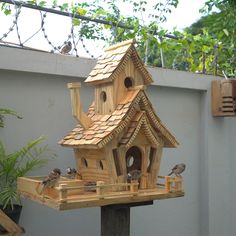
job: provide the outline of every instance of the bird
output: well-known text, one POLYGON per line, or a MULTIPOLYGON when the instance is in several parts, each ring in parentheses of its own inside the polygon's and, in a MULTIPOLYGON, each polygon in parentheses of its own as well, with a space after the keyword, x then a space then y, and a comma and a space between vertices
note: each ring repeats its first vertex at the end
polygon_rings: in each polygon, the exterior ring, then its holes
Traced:
POLYGON ((172 169, 172 171, 167 175, 170 176, 173 174, 175 174, 177 176, 181 176, 181 173, 185 170, 186 166, 184 163, 182 163, 175 165, 172 169))
POLYGON ((80 173, 74 168, 68 167, 66 170, 67 177, 70 179, 77 179, 79 176, 81 178, 82 177, 80 173))
POLYGON ((61 173, 60 169, 56 168, 54 168, 48 175, 41 183, 43 187, 42 188, 41 193, 43 192, 45 188, 49 188, 47 187, 53 188, 59 180, 60 178, 61 173))
POLYGON ((131 180, 135 180, 138 181, 142 175, 142 174, 141 170, 131 170, 127 175, 127 179, 129 183, 131 180))
POLYGON ((67 54, 71 51, 72 47, 72 45, 70 41, 66 42, 65 43, 65 44, 62 48, 60 52, 62 53, 60 54, 67 54))

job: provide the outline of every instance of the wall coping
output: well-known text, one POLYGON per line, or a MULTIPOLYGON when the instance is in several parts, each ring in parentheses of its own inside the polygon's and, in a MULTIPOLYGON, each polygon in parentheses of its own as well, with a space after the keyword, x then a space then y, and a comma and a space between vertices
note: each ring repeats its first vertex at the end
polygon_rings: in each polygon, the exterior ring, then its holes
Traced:
MULTIPOLYGON (((87 58, 70 56, 47 52, 35 50, 29 50, 17 48, 5 47, 0 47, 0 70, 6 70, 24 72, 38 73, 55 75, 71 77, 86 78, 95 65, 97 60, 87 58)), ((153 85, 159 86, 170 87, 174 87, 186 89, 190 89, 204 91, 209 90, 211 81, 217 79, 222 79, 222 77, 209 75, 200 74, 162 68, 152 67, 148 67, 148 70, 151 74, 154 80, 153 85)))

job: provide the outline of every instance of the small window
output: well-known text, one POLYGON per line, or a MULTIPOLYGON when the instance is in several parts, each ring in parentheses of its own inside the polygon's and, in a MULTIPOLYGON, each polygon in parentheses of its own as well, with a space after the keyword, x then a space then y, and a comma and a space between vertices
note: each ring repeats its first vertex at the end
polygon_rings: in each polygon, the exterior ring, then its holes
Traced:
POLYGON ((132 87, 133 85, 133 81, 130 77, 126 77, 128 78, 125 78, 124 83, 125 87, 128 88, 132 87))
POLYGON ((105 91, 102 91, 100 95, 100 99, 104 102, 106 102, 107 98, 107 95, 105 91))
POLYGON ((133 170, 141 170, 142 158, 142 153, 140 149, 136 146, 133 146, 127 150, 126 155, 126 161, 127 171, 128 173, 133 170))
POLYGON ((147 170, 148 173, 152 173, 151 172, 153 161, 156 155, 156 148, 151 147, 150 152, 148 159, 148 163, 147 170))
POLYGON ((97 162, 98 168, 101 170, 105 169, 104 168, 103 163, 101 160, 97 162))
POLYGON ((82 158, 81 161, 83 167, 86 168, 88 167, 88 163, 86 159, 84 158, 82 158))
POLYGON ((122 174, 119 161, 119 157, 118 150, 117 149, 113 149, 112 153, 113 151, 113 156, 115 164, 117 176, 121 176, 122 174))
POLYGON ((133 166, 134 162, 134 157, 132 156, 128 156, 127 159, 127 167, 129 168, 133 166))

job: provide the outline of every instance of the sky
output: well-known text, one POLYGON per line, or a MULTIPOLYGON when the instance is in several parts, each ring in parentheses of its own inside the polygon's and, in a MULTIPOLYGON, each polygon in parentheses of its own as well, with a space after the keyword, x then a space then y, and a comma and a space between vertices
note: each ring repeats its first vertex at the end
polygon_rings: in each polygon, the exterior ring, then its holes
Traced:
MULTIPOLYGON (((170 31, 174 28, 181 30, 190 25, 201 17, 201 15, 198 10, 203 7, 205 0, 179 0, 178 8, 173 9, 172 13, 167 16, 167 22, 162 25, 163 28, 170 31)), ((71 29, 71 20, 69 17, 59 16, 52 14, 47 14, 47 16, 45 19, 45 23, 46 33, 49 40, 56 46, 61 46, 67 39, 71 29)), ((27 9, 23 8, 18 21, 19 30, 21 37, 21 41, 23 42, 36 32, 40 27, 41 20, 39 12, 34 10, 27 9)), ((91 57, 90 53, 96 57, 100 55, 103 50, 104 44, 101 42, 86 41, 84 48, 83 45, 79 40, 78 46, 79 56, 86 57, 91 57), (85 51, 88 50, 89 54, 85 51)), ((45 38, 42 32, 38 32, 31 40, 27 41, 25 45, 30 47, 47 51, 51 51, 52 48, 45 39, 45 38)), ((4 33, 8 32, 9 28, 11 27, 15 17, 6 16, 0 11, 0 40, 4 33)), ((14 30, 7 36, 9 37, 2 39, 5 41, 15 43, 19 43, 17 35, 16 30, 14 30)), ((65 3, 65 0, 60 0, 65 3)), ((151 2, 153 0, 146 0, 151 2)))

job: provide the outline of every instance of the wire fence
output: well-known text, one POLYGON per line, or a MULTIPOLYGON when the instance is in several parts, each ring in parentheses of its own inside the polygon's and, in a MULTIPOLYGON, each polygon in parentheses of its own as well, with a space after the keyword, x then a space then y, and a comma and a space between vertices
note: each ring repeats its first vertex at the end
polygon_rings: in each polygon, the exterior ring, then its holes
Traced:
MULTIPOLYGON (((94 42, 90 42, 89 40, 84 41, 80 36, 78 32, 78 27, 74 25, 74 19, 78 18, 78 14, 73 14, 69 12, 63 12, 58 10, 42 7, 18 1, 6 0, 1 2, 14 5, 14 9, 11 15, 5 15, 1 11, 0 20, 5 24, 1 24, 0 35, 0 46, 14 47, 33 50, 47 51, 53 53, 61 53, 73 55, 77 57, 83 56, 87 57, 94 58, 99 56, 103 47, 105 46, 105 42, 100 41, 98 44, 99 49, 94 50, 94 42), (90 50, 92 44, 93 54, 90 50), (68 50, 64 50, 69 45, 68 50)), ((83 24, 85 24, 89 19, 82 16, 83 24)))
MULTIPOLYGON (((96 58, 100 56, 107 43, 105 41, 96 39, 90 40, 82 38, 80 32, 84 26, 90 23, 106 25, 116 28, 121 28, 127 30, 132 30, 134 27, 128 26, 121 22, 116 23, 103 19, 92 18, 69 12, 67 9, 60 10, 52 7, 50 8, 21 1, 7 0, 0 0, 0 2, 10 4, 14 6, 12 14, 7 16, 0 12, 0 21, 5 23, 1 24, 0 33, 0 46, 4 46, 21 48, 33 50, 40 50, 55 53, 61 53, 71 55, 78 57, 84 56, 82 57, 96 58), (76 25, 74 20, 79 20, 80 24, 76 25)), ((189 70, 189 64, 186 60, 188 52, 184 50, 177 52, 174 50, 164 50, 163 48, 151 47, 146 41, 145 43, 146 49, 143 56, 145 63, 157 66, 183 70, 189 70), (168 63, 168 54, 172 53, 170 57, 172 61, 168 63), (153 58, 153 52, 155 52, 155 58, 153 58)), ((209 73, 207 67, 209 63, 208 58, 211 58, 211 73, 217 75, 220 69, 219 64, 219 45, 215 44, 208 53, 196 52, 197 57, 199 53, 199 64, 201 68, 199 72, 204 73, 209 73)), ((223 48, 223 53, 225 53, 225 62, 229 61, 232 65, 236 65, 236 49, 230 50, 234 52, 227 59, 228 48, 223 48)), ((160 39, 160 43, 166 40, 179 40, 180 38, 176 36, 168 34, 164 34, 160 39)))

